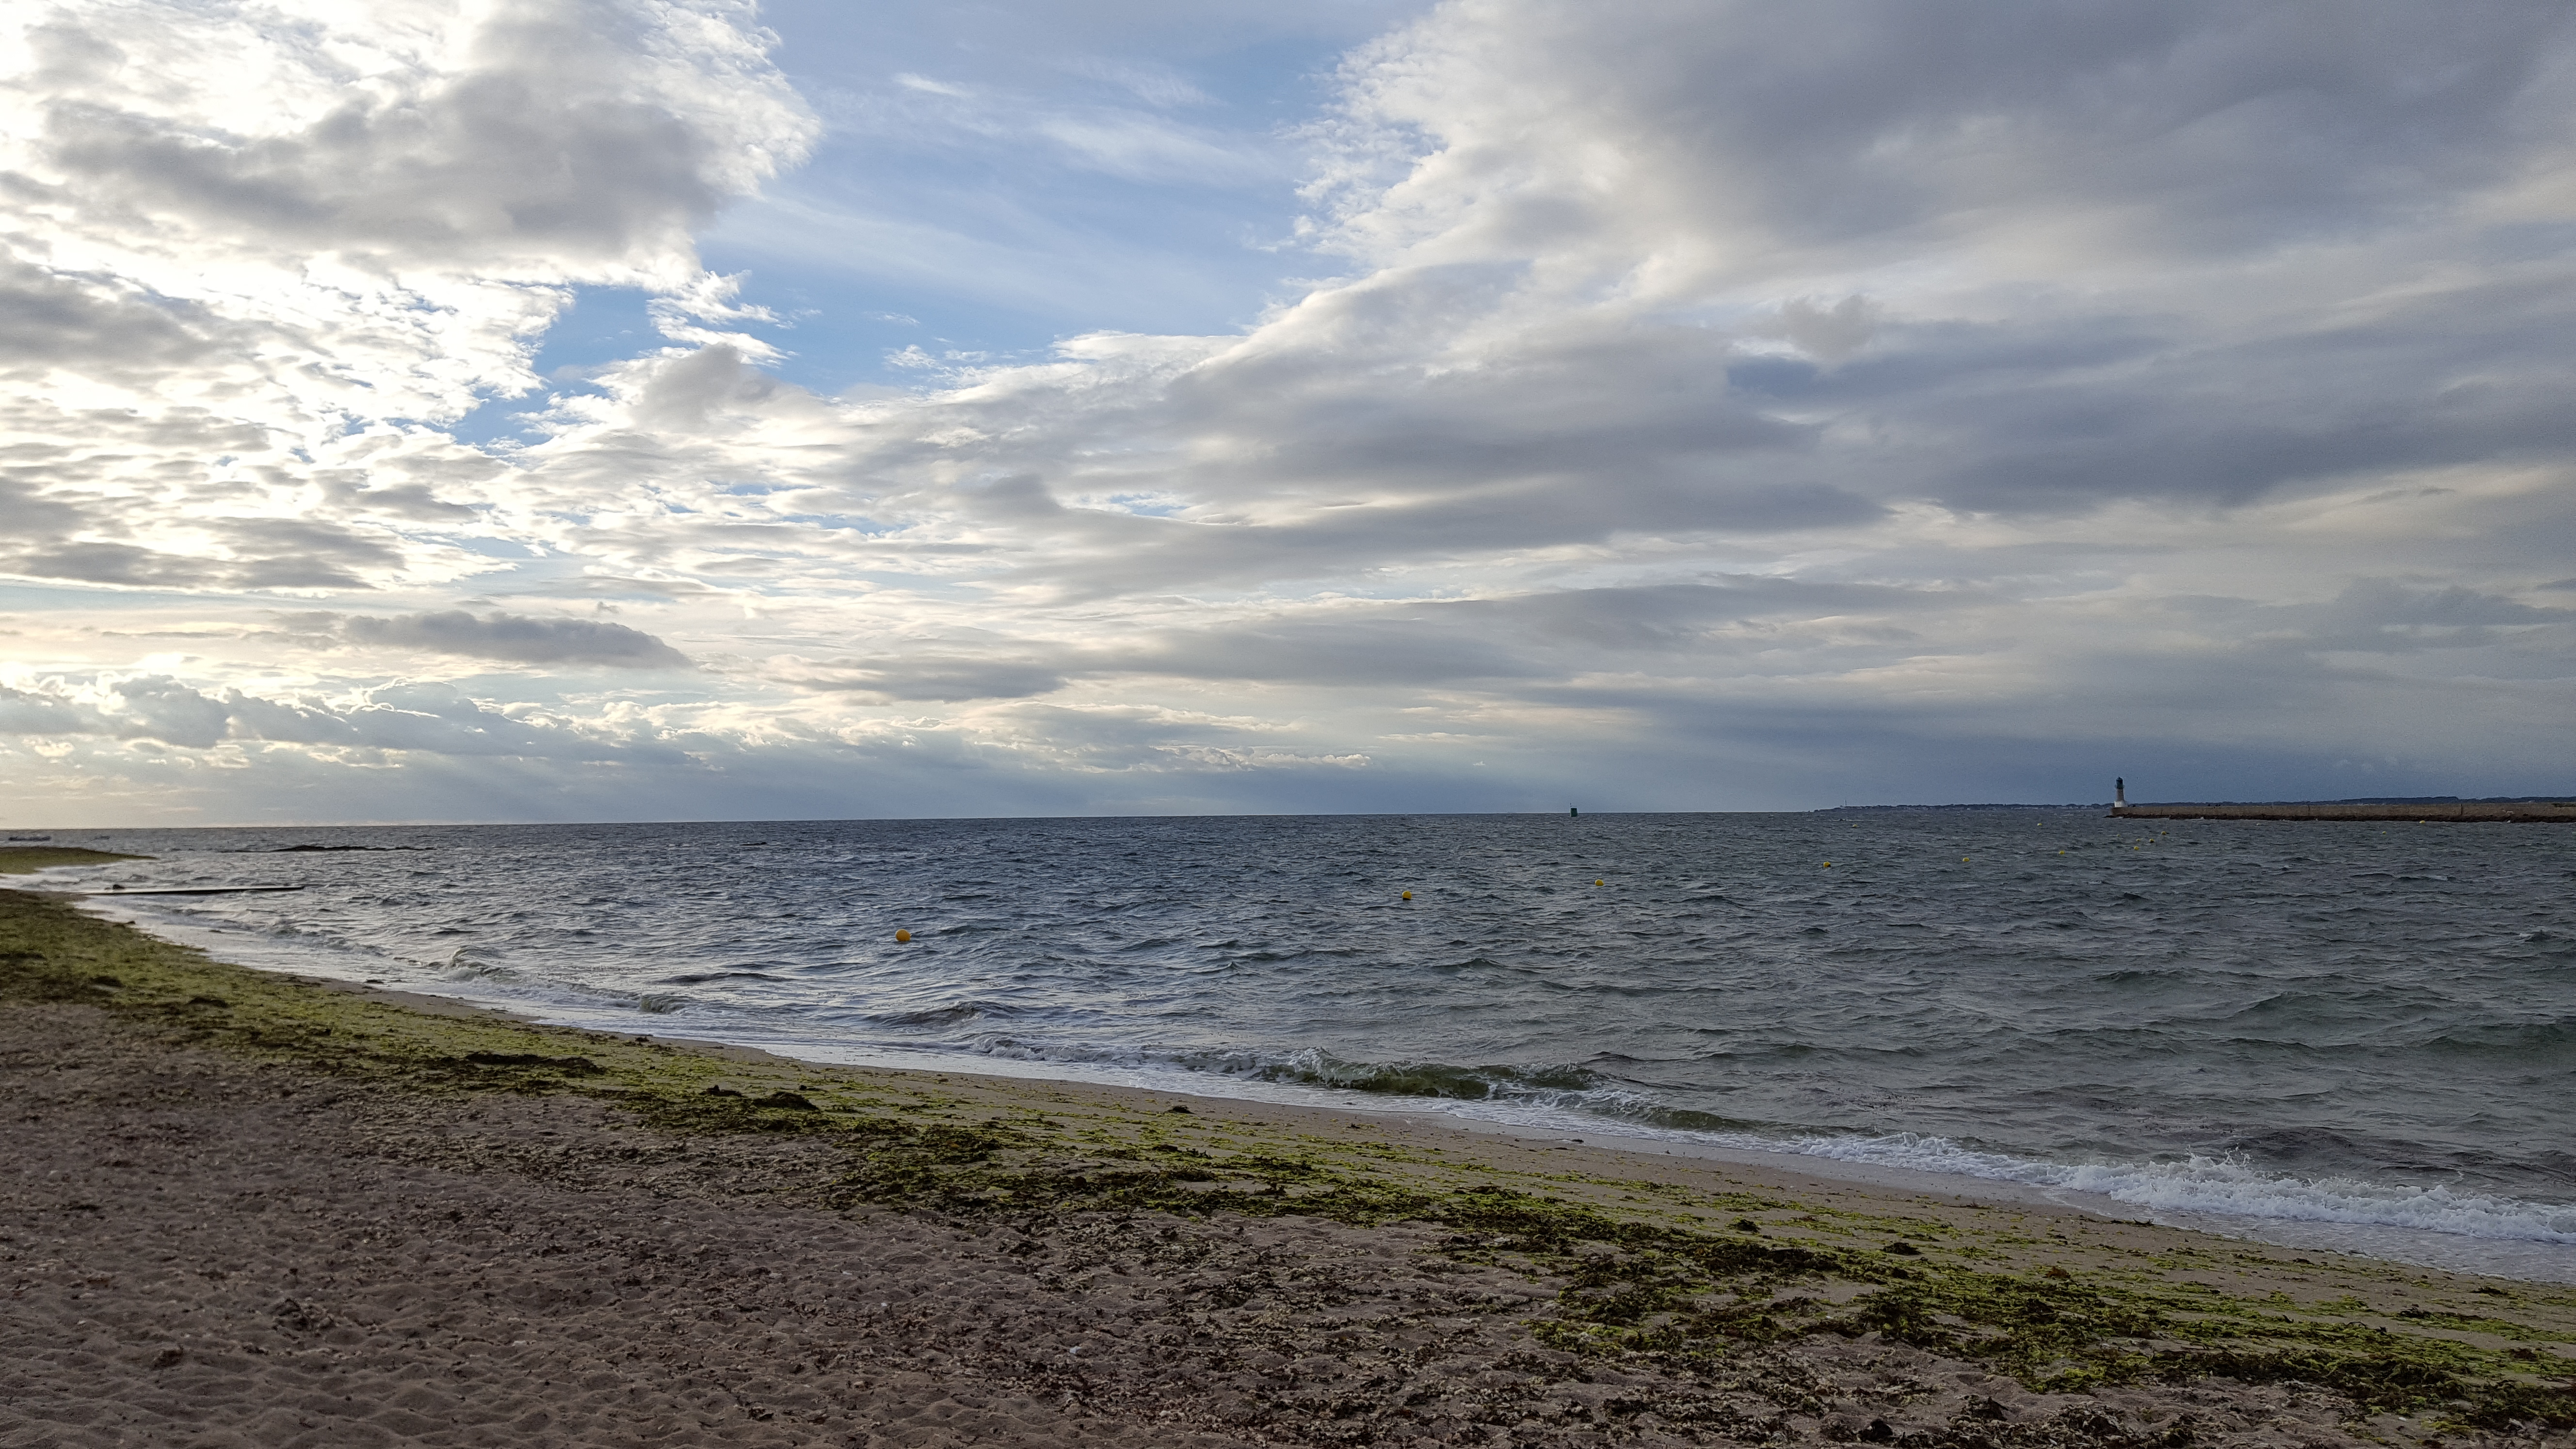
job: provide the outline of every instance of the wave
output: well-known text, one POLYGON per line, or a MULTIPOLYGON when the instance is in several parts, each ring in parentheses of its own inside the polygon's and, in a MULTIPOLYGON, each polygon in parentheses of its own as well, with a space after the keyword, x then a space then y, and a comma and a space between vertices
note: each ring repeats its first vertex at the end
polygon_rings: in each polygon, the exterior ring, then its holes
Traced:
POLYGON ((1584 1068, 1570 1066, 1521 1069, 1500 1065, 1466 1066, 1435 1062, 1384 1064, 1346 1061, 1319 1051, 1301 1051, 1243 1073, 1259 1080, 1351 1090, 1375 1094, 1480 1101, 1499 1097, 1556 1102, 1590 1094, 1604 1084, 1604 1078, 1584 1068))
POLYGON ((1259 1080, 1540 1110, 1615 1126, 1626 1135, 1689 1141, 2080 1191, 2160 1212, 2402 1228, 2493 1240, 2576 1246, 2576 1204, 2535 1202, 2439 1185, 2423 1187, 2336 1176, 2303 1179, 2240 1159, 2196 1155, 2180 1161, 2058 1163, 1969 1148, 1943 1137, 1911 1133, 1857 1134, 1800 1133, 1662 1104, 1585 1067, 1521 1068, 1430 1063, 1376 1064, 1340 1061, 1318 1051, 1236 1071, 1259 1080))
POLYGON ((903 1011, 876 1013, 857 1019, 868 1024, 904 1028, 946 1027, 977 1020, 1014 1018, 1029 1015, 1025 1008, 980 1000, 966 1000, 903 1011))
POLYGON ((1913 1133, 1823 1133, 1798 1131, 1665 1105, 1590 1068, 1358 1062, 1314 1050, 1280 1053, 1042 1047, 998 1037, 976 1048, 983 1054, 1019 1060, 1185 1071, 1270 1083, 1453 1103, 1473 1115, 1553 1130, 1590 1126, 1628 1137, 1695 1142, 1731 1149, 1790 1154, 2084 1192, 2156 1212, 2410 1229, 2495 1241, 2576 1246, 2576 1204, 2536 1202, 2439 1185, 2424 1187, 2337 1176, 2302 1178, 2237 1158, 2195 1155, 2179 1161, 2058 1163, 1973 1148, 1943 1137, 1913 1133))
POLYGON ((2441 1186, 2422 1187, 2342 1177, 2302 1178, 2280 1174, 2240 1159, 2196 1155, 2180 1161, 2058 1164, 1973 1149, 1941 1137, 1899 1133, 1868 1136, 1813 1136, 1770 1145, 1804 1155, 2075 1190, 2158 1211, 2414 1229, 2483 1239, 2576 1245, 2576 1205, 2533 1202, 2441 1186))
POLYGON ((488 949, 476 946, 465 946, 457 949, 443 962, 432 968, 447 981, 461 983, 490 980, 513 981, 520 979, 520 972, 499 960, 488 949))
MULTIPOLYGON (((1478 1106, 1557 1121, 1609 1121, 1645 1135, 1761 1132, 1765 1124, 1664 1104, 1593 1069, 1575 1064, 1529 1068, 1492 1064, 1474 1066, 1436 1062, 1385 1063, 1348 1060, 1316 1049, 1276 1052, 1036 1042, 995 1033, 977 1041, 930 1047, 1015 1062, 1132 1070, 1159 1075, 1173 1071, 1275 1085, 1478 1106)), ((912 1019, 943 1023, 975 1014, 969 1007, 909 1014, 912 1019)), ((886 1043, 895 1050, 922 1050, 923 1043, 886 1043)), ((1768 1150, 1785 1150, 1776 1139, 1765 1139, 1768 1150)))
POLYGON ((2576 1022, 2552 1021, 2517 1023, 2498 1023, 2473 1027, 2457 1027, 2421 1042, 2422 1050, 2449 1054, 2491 1054, 2510 1058, 2565 1054, 2576 1042, 2576 1022))

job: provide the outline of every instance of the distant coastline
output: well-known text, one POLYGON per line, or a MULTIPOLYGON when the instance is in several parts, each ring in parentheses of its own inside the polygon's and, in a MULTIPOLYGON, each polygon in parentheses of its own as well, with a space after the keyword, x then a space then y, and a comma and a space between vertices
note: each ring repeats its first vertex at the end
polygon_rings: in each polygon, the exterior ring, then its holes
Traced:
POLYGON ((1972 812, 2098 810, 2122 816, 2157 818, 2276 818, 2287 819, 2388 818, 2556 819, 2576 816, 2576 796, 2529 795, 2512 797, 2359 797, 2327 801, 2239 801, 2153 804, 2105 802, 2051 804, 1987 803, 1844 805, 1819 809, 1810 813, 1972 812), (2462 817, 2459 808, 2503 807, 2462 817), (2511 810, 2518 806, 2546 807, 2551 813, 2511 810), (2333 812, 2322 814, 2253 814, 2248 812, 2333 812), (2371 814, 2346 814, 2352 808, 2370 809, 2371 814), (2395 812, 2382 817, 2380 809, 2395 812))
POLYGON ((1846 805, 1822 808, 1810 813, 1870 813, 1936 811, 2034 811, 2101 810, 2109 808, 2109 802, 2077 803, 2059 804, 2022 804, 1988 803, 1846 805))
POLYGON ((2146 804, 2114 802, 2109 812, 2114 818, 2417 822, 2422 823, 2556 823, 2576 825, 2576 801, 2538 797, 2515 800, 2460 801, 2452 800, 2146 804))

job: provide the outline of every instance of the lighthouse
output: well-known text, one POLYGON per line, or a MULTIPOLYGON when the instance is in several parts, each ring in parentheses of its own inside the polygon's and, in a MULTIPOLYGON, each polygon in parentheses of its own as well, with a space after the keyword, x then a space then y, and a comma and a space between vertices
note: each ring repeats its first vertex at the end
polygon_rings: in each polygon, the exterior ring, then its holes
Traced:
POLYGON ((2115 796, 2114 805, 2115 809, 2125 808, 2125 779, 2120 777, 2115 777, 2115 796))

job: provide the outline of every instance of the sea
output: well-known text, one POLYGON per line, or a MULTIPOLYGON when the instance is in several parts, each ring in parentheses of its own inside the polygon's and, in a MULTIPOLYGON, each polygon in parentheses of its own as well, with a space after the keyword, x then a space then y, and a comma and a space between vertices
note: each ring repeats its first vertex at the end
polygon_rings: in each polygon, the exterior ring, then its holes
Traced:
POLYGON ((2290 1244, 2541 1280, 2576 1281, 2576 830, 2522 825, 2116 820, 2098 808, 1797 813, 1227 817, 54 831, 53 843, 146 853, 155 859, 48 873, 93 909, 246 964, 464 998, 568 1026, 734 1042, 804 1059, 1110 1082, 1215 1096, 1441 1114, 1475 1127, 1894 1174, 1909 1183, 2048 1194, 2108 1212, 2290 1244), (127 891, 290 884, 287 893, 138 896, 127 891))

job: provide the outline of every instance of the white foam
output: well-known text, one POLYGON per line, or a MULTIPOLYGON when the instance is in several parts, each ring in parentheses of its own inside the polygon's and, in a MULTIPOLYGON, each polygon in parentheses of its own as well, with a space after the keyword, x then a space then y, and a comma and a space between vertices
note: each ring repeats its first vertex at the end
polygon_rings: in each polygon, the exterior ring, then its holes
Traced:
POLYGON ((2535 1203, 2436 1185, 2394 1185, 2341 1177, 2310 1180, 2270 1173, 2239 1160, 2201 1156, 2170 1162, 2058 1164, 1969 1149, 1942 1138, 1910 1134, 1793 1138, 1788 1149, 1809 1155, 1906 1167, 1925 1171, 2067 1188, 2158 1211, 2404 1228, 2489 1239, 2576 1245, 2576 1204, 2535 1203))

